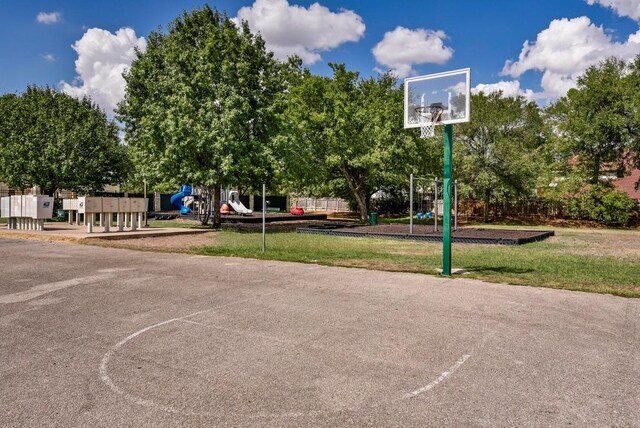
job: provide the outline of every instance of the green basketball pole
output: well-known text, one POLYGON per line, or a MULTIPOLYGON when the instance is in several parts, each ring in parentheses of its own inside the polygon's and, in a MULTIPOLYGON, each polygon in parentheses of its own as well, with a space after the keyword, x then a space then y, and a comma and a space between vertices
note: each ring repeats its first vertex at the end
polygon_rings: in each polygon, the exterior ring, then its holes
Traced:
POLYGON ((451 190, 452 166, 453 132, 453 125, 447 123, 444 127, 444 162, 443 185, 443 265, 442 276, 451 276, 451 190))

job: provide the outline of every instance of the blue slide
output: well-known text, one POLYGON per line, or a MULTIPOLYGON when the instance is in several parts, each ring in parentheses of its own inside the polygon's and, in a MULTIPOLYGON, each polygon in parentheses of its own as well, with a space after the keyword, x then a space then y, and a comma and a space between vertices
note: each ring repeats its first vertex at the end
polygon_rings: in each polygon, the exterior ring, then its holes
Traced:
POLYGON ((182 201, 184 197, 191 196, 192 194, 192 185, 181 185, 179 192, 171 196, 170 201, 172 205, 176 208, 180 210, 180 214, 184 215, 191 213, 191 209, 183 205, 182 201))

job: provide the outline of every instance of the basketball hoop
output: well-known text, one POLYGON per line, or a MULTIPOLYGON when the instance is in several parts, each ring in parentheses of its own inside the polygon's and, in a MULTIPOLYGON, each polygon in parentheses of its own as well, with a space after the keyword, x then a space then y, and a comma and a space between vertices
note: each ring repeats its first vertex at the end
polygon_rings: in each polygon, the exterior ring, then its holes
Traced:
POLYGON ((432 138, 435 134, 435 127, 441 120, 444 107, 441 103, 435 103, 428 106, 415 107, 415 112, 418 117, 421 133, 421 138, 432 138))

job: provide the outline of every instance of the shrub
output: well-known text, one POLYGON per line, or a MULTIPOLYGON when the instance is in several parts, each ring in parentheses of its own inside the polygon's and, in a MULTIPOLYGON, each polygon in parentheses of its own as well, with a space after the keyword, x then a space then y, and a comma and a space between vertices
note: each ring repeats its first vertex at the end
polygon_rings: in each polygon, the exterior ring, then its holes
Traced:
POLYGON ((598 220, 607 225, 629 225, 637 212, 637 202, 625 193, 620 191, 611 191, 602 195, 601 208, 598 220))
POLYGON ((565 213, 569 218, 587 220, 593 220, 609 226, 625 226, 631 223, 637 213, 638 208, 635 200, 629 197, 626 193, 601 186, 593 186, 572 198, 567 201, 565 209, 565 213))

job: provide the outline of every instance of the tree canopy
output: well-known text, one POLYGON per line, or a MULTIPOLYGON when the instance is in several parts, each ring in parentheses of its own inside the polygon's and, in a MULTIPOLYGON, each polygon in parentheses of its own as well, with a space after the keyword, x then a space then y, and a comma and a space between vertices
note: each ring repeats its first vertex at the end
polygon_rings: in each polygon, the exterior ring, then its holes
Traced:
POLYGON ((633 153, 634 142, 638 141, 640 126, 638 110, 640 98, 637 92, 640 88, 637 70, 630 74, 635 67, 615 58, 610 58, 595 66, 590 67, 585 73, 578 78, 577 87, 571 90, 562 98, 549 108, 550 113, 556 116, 564 141, 563 149, 570 155, 575 156, 579 165, 583 167, 584 174, 593 185, 599 182, 603 169, 615 169, 620 176, 628 165, 625 161, 626 156, 633 153))
POLYGON ((104 189, 104 185, 121 183, 129 171, 125 147, 120 144, 117 125, 107 119, 105 114, 87 98, 77 99, 47 87, 30 86, 20 95, 8 94, 0 97, 0 180, 12 187, 21 189, 28 186, 39 186, 44 194, 53 194, 58 188, 85 193, 104 189))
POLYGON ((361 220, 366 221, 371 195, 386 187, 396 185, 406 189, 409 174, 419 165, 429 162, 428 156, 433 153, 425 142, 403 131, 403 93, 392 76, 387 74, 362 80, 357 72, 348 71, 344 65, 330 64, 333 71, 333 77, 314 76, 305 70, 291 89, 286 113, 288 146, 286 151, 294 160, 284 163, 289 165, 291 179, 295 181, 298 189, 312 192, 346 196, 356 202, 361 220))
POLYGON ((170 24, 167 33, 157 31, 150 34, 145 52, 139 52, 125 78, 127 84, 125 98, 119 108, 119 119, 124 123, 127 141, 139 177, 143 176, 150 182, 188 183, 206 187, 214 195, 215 225, 219 222, 219 196, 221 186, 257 187, 258 183, 269 182, 278 163, 274 154, 272 140, 279 127, 278 114, 283 107, 281 102, 286 86, 286 67, 275 60, 271 52, 266 51, 263 39, 251 33, 246 23, 236 24, 226 14, 205 6, 190 13, 185 12, 170 24))
MULTIPOLYGON (((471 95, 472 121, 455 127, 456 141, 461 142, 457 146, 455 175, 471 189, 472 196, 485 201, 485 208, 492 197, 532 196, 542 164, 541 149, 544 143, 544 128, 539 108, 536 104, 521 97, 503 97, 501 92, 486 94, 482 93, 471 95)), ((485 222, 487 213, 485 209, 485 222)))

